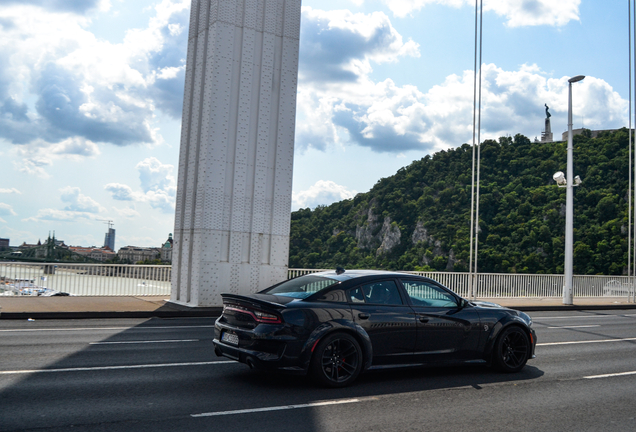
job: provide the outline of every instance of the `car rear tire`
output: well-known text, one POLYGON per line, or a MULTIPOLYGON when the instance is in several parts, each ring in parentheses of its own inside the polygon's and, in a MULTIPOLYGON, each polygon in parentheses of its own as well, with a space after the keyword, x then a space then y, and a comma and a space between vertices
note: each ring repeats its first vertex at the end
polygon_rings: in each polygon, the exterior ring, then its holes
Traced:
POLYGON ((514 326, 504 330, 497 340, 494 351, 494 364, 501 372, 512 373, 520 371, 526 364, 529 357, 530 349, 530 342, 528 336, 522 328, 514 326))
POLYGON ((357 377, 361 370, 363 360, 360 346, 356 339, 347 333, 337 332, 327 336, 319 342, 314 351, 310 368, 311 377, 320 384, 329 387, 344 387, 352 383, 357 377))

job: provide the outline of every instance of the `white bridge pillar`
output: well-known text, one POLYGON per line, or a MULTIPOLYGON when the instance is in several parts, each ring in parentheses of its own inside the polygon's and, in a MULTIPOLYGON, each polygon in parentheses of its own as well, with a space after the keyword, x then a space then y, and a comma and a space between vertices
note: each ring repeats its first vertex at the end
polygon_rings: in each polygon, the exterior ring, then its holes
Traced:
POLYGON ((301 0, 192 0, 189 35, 175 221, 171 301, 191 306, 220 306, 222 292, 243 293, 254 292, 286 278, 288 260, 298 65, 301 0))

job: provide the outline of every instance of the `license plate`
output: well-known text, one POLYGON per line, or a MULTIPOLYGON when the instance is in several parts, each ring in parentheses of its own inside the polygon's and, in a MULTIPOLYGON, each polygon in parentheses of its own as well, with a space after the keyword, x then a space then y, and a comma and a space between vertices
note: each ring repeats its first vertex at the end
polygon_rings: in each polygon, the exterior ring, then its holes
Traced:
POLYGON ((239 340, 238 335, 237 335, 233 333, 225 332, 222 335, 221 340, 230 344, 237 345, 239 344, 239 340))

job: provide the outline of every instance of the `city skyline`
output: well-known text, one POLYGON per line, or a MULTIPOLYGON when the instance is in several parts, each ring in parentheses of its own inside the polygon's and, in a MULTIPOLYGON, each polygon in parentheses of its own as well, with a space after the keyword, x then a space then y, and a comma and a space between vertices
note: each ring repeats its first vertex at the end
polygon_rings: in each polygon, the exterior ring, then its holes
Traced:
MULTIPOLYGON (((5 167, 0 187, 0 237, 33 244, 46 232, 55 231, 71 245, 101 245, 106 230, 103 220, 114 220, 118 245, 160 245, 173 230, 181 114, 190 0, 124 2, 120 0, 88 0, 80 3, 39 0, 6 1, 0 1, 0 155, 5 167)), ((474 44, 474 2, 463 0, 347 0, 304 0, 302 16, 293 209, 331 203, 367 191, 380 179, 433 152, 472 142, 472 115, 474 44)), ((482 140, 522 132, 532 139, 541 135, 546 105, 550 105, 552 129, 557 138, 566 128, 568 78, 580 73, 588 77, 576 87, 574 128, 610 129, 627 126, 627 4, 600 5, 591 1, 565 0, 556 5, 543 0, 529 2, 485 0, 482 140)))

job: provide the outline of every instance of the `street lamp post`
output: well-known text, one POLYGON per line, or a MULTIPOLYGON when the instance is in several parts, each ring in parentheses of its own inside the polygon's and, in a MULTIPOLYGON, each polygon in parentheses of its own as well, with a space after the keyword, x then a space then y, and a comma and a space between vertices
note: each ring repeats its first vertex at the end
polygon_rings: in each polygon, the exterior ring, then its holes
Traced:
POLYGON ((566 191, 566 215, 565 238, 564 286, 563 289, 563 304, 568 305, 573 305, 573 230, 573 187, 576 186, 573 176, 573 140, 572 101, 572 83, 583 80, 586 76, 580 75, 569 79, 568 120, 567 164, 566 191))

